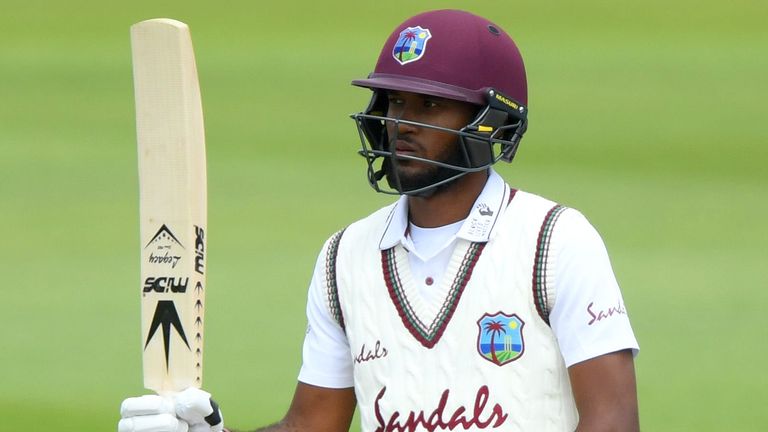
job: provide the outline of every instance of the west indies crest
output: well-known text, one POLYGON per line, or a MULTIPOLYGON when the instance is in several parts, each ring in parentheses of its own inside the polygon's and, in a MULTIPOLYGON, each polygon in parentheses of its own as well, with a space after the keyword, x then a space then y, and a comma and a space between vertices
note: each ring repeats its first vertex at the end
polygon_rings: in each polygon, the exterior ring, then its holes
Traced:
POLYGON ((399 37, 394 46, 392 54, 396 61, 402 65, 418 60, 422 57, 426 49, 427 42, 432 36, 429 29, 425 29, 419 26, 414 27, 409 27, 400 32, 399 37))
POLYGON ((525 324, 516 314, 506 314, 500 311, 494 314, 485 313, 477 322, 478 327, 477 348, 479 354, 487 360, 497 365, 502 366, 518 359, 524 354, 524 347, 523 328, 525 324))

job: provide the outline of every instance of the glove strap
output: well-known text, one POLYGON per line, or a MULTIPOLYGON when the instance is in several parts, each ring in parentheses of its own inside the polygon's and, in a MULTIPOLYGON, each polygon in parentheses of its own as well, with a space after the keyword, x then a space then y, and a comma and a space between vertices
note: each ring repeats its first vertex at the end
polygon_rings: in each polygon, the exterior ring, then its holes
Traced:
POLYGON ((220 414, 220 410, 218 405, 213 399, 209 399, 211 406, 212 410, 212 414, 211 414, 203 419, 210 425, 214 426, 223 422, 220 414))

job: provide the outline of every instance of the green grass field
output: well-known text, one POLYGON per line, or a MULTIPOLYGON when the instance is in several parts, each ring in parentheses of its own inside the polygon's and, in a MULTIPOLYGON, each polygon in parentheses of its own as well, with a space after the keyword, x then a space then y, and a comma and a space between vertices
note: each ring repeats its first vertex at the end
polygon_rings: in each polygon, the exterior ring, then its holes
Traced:
POLYGON ((648 431, 762 431, 768 429, 768 374, 764 368, 768 347, 767 198, 768 129, 764 128, 768 90, 768 3, 755 0, 610 2, 606 1, 358 2, 128 2, 5 0, 0 17, 0 307, 0 430, 115 431, 120 400, 142 392, 139 322, 138 196, 129 25, 144 19, 167 15, 192 26, 205 107, 209 170, 209 250, 205 385, 217 398, 231 427, 254 427, 279 419, 290 401, 300 361, 306 288, 316 253, 327 235, 389 201, 366 186, 355 127, 347 115, 364 107, 369 93, 348 84, 371 70, 385 37, 403 18, 428 8, 456 6, 490 17, 516 38, 526 59, 529 76, 531 123, 515 164, 498 168, 511 184, 583 210, 605 238, 642 350, 637 365, 642 427, 648 431))

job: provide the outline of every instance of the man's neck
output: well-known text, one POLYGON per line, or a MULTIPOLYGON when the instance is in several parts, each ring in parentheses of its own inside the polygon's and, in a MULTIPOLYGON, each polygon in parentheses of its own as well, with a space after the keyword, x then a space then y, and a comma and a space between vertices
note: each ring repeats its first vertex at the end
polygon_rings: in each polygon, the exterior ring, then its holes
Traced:
POLYGON ((409 221, 417 226, 425 228, 432 228, 447 225, 465 219, 469 214, 474 203, 482 191, 489 176, 488 170, 467 174, 452 182, 428 197, 408 196, 409 214, 409 221))

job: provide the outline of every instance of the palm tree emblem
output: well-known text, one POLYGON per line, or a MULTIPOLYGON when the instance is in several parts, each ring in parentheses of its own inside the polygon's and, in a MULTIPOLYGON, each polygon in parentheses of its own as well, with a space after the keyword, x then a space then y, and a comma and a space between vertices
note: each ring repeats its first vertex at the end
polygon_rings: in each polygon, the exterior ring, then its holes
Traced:
POLYGON ((477 322, 479 329, 477 344, 477 348, 480 355, 487 360, 497 365, 501 366, 518 359, 523 353, 524 349, 523 330, 524 322, 515 314, 506 314, 502 312, 498 312, 495 314, 484 314, 477 322))
POLYGON ((432 36, 429 30, 418 26, 414 27, 409 27, 400 32, 398 40, 395 43, 392 52, 393 56, 397 62, 403 65, 420 59, 425 51, 427 42, 432 36))
POLYGON ((405 33, 402 38, 402 42, 399 49, 398 57, 401 62, 403 61, 403 53, 406 52, 411 42, 415 41, 416 36, 416 32, 410 28, 405 31, 405 33))
POLYGON ((491 354, 494 364, 499 362, 496 352, 495 341, 495 337, 503 332, 506 334, 506 331, 503 327, 500 321, 491 321, 485 323, 484 327, 485 331, 491 334, 490 346, 491 354))

